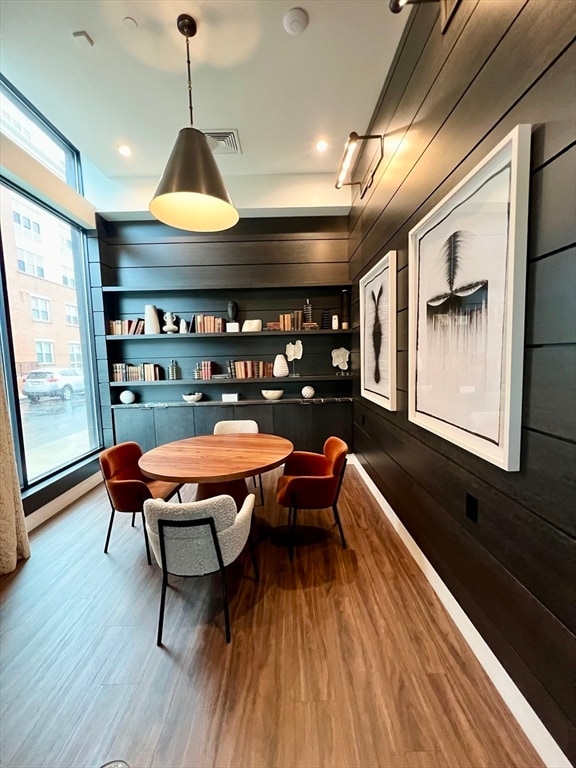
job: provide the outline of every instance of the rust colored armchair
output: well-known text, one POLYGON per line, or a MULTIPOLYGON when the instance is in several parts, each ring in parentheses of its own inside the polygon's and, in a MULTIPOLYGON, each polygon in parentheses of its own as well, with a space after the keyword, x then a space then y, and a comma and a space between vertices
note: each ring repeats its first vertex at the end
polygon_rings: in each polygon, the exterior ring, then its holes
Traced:
POLYGON ((277 500, 280 505, 288 508, 288 524, 290 531, 289 556, 292 561, 294 545, 294 531, 298 509, 323 509, 331 507, 338 527, 343 548, 347 547, 340 519, 337 504, 346 465, 347 444, 338 437, 332 436, 327 439, 324 445, 323 454, 309 452, 295 451, 287 459, 283 475, 278 479, 277 490, 277 500))
POLYGON ((136 513, 140 513, 142 517, 144 535, 148 564, 152 564, 143 511, 144 502, 148 499, 162 499, 166 501, 176 493, 181 502, 180 489, 182 485, 148 478, 141 471, 137 462, 142 455, 142 450, 136 442, 129 441, 111 447, 103 451, 99 457, 100 466, 111 506, 111 513, 104 550, 107 554, 114 518, 116 512, 126 512, 132 514, 132 525, 134 525, 136 513))

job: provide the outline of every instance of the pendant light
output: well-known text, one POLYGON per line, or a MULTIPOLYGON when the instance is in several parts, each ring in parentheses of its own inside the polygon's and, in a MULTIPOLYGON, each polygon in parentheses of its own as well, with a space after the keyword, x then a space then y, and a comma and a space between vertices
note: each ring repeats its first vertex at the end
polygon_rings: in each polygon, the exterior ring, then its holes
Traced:
POLYGON ((205 134, 193 127, 193 117, 189 38, 196 34, 197 26, 195 19, 187 14, 180 14, 177 20, 177 27, 186 40, 190 126, 181 129, 149 208, 153 216, 167 225, 189 231, 208 232, 225 230, 235 225, 240 217, 232 203, 207 140, 205 134))

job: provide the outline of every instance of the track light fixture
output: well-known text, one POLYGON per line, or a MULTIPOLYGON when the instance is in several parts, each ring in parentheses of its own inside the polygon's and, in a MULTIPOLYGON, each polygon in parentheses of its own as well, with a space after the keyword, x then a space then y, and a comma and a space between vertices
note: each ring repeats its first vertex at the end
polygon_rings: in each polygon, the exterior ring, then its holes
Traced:
POLYGON ((238 222, 240 216, 232 203, 207 140, 205 134, 193 127, 193 117, 189 38, 196 34, 197 26, 195 19, 187 14, 180 14, 177 20, 177 28, 186 38, 188 84, 188 96, 190 119, 190 126, 181 129, 149 208, 153 216, 167 225, 190 231, 208 232, 228 229, 238 222))
POLYGON ((336 189, 340 189, 344 186, 355 185, 360 185, 361 189, 360 198, 363 198, 367 191, 373 183, 374 177, 383 158, 384 154, 384 136, 379 134, 365 135, 359 135, 355 132, 351 132, 345 146, 335 185, 336 189), (362 181, 352 181, 346 182, 345 179, 351 166, 354 155, 359 141, 369 140, 378 139, 380 143, 380 154, 375 164, 362 181))
POLYGON ((389 9, 394 13, 400 13, 404 6, 410 4, 418 4, 428 2, 439 2, 439 0, 389 0, 389 9))

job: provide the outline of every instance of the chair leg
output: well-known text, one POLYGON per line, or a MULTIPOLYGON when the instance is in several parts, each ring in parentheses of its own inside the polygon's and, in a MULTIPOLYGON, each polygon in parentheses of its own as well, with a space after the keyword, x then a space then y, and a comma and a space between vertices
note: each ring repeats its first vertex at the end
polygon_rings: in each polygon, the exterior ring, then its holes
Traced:
POLYGON ((181 499, 180 489, 178 489, 177 492, 177 496, 180 503, 182 503, 182 497, 181 499))
POLYGON ((166 572, 163 572, 163 576, 162 583, 159 616, 157 638, 157 646, 162 646, 162 637, 164 617, 165 604, 166 592, 168 580, 168 576, 166 572))
POLYGON ((260 503, 263 507, 264 503, 264 498, 263 485, 262 476, 258 474, 258 482, 260 494, 260 503))
POLYGON ((332 507, 334 513, 334 517, 338 527, 341 539, 343 549, 347 549, 347 546, 344 535, 336 503, 332 507))
POLYGON ((256 582, 259 582, 259 572, 257 564, 256 556, 255 551, 255 547, 253 539, 252 531, 250 531, 248 538, 248 542, 251 556, 254 573, 256 582))
POLYGON ((145 518, 143 510, 141 514, 142 518, 144 536, 145 542, 146 550, 148 565, 151 565, 152 563, 151 557, 148 537, 146 527, 146 523, 145 518))
POLYGON ((114 508, 112 506, 106 540, 105 542, 104 553, 107 553, 113 524, 115 512, 114 508))
POLYGON ((135 527, 135 523, 136 513, 132 513, 132 521, 131 526, 134 527, 135 527))
POLYGON ((225 621, 226 643, 231 643, 231 638, 230 623, 228 602, 227 591, 226 579, 225 574, 225 567, 220 568, 222 580, 222 590, 224 613, 225 621))

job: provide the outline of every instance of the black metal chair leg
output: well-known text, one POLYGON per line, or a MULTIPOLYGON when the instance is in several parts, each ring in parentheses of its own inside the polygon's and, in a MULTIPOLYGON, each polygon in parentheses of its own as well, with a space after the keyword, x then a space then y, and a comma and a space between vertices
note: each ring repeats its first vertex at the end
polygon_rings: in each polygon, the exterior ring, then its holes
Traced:
POLYGON ((180 489, 178 489, 177 492, 177 497, 180 503, 182 503, 182 497, 181 499, 180 489))
POLYGON ((230 623, 228 602, 227 591, 226 579, 225 574, 225 568, 221 566, 222 587, 222 591, 224 612, 225 622, 226 642, 229 643, 231 642, 231 638, 230 623))
POLYGON ((334 513, 334 517, 338 527, 341 539, 343 549, 347 549, 347 546, 344 535, 337 507, 337 504, 334 504, 332 508, 334 513))
POLYGON ((163 573, 161 595, 158 626, 157 641, 157 646, 162 646, 162 637, 164 617, 165 602, 167 585, 168 580, 168 576, 166 572, 163 573))
POLYGON ((135 524, 136 512, 132 513, 132 518, 131 527, 134 527, 135 525, 135 524))
POLYGON ((112 506, 110 519, 107 534, 106 540, 105 542, 104 553, 107 553, 113 524, 115 512, 114 508, 112 506))
POLYGON ((144 536, 145 542, 146 550, 148 565, 151 565, 152 563, 149 544, 144 513, 143 510, 141 514, 142 518, 144 536))

